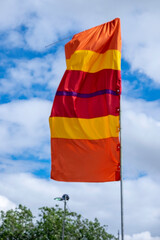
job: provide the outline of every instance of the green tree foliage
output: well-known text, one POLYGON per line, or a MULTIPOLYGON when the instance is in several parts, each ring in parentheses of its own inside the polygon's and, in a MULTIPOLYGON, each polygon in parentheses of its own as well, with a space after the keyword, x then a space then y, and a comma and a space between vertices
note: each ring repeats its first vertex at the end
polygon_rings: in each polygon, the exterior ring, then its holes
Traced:
MULTIPOLYGON (((24 206, 20 205, 14 210, 10 210, 6 212, 2 211, 0 213, 0 240, 27 240, 25 239, 32 240, 60 240, 62 235, 62 226, 64 214, 63 210, 57 206, 55 208, 43 207, 39 209, 40 211, 38 219, 34 221, 34 217, 31 211, 24 206)), ((70 212, 66 209, 65 228, 65 235, 64 239, 67 240, 117 240, 114 236, 106 232, 106 226, 101 226, 98 220, 90 221, 86 219, 74 212, 70 212)))
POLYGON ((8 210, 6 213, 3 211, 0 212, 0 239, 3 240, 21 240, 32 239, 32 234, 34 227, 33 220, 33 216, 31 211, 24 206, 20 205, 14 210, 8 210))

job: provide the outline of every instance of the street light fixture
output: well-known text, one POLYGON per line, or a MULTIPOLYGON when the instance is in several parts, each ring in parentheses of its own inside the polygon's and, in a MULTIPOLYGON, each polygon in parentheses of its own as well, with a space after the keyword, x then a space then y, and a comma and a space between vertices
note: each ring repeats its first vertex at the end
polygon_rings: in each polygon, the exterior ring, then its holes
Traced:
POLYGON ((60 201, 64 200, 60 197, 56 197, 56 198, 53 199, 59 201, 60 201))
POLYGON ((64 213, 63 218, 62 233, 62 240, 64 240, 64 235, 65 223, 66 209, 66 204, 69 199, 69 196, 66 194, 65 194, 61 197, 57 197, 53 199, 59 201, 64 201, 64 213))

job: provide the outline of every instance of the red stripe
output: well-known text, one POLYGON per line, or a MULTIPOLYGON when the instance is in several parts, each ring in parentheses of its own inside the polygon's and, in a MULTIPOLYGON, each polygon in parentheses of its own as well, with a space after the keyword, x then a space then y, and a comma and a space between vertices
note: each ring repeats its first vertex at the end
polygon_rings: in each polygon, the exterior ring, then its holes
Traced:
POLYGON ((91 73, 79 71, 76 71, 66 70, 62 79, 59 86, 57 91, 68 91, 82 93, 92 93, 100 90, 109 89, 115 91, 119 89, 121 93, 121 72, 118 70, 106 69, 95 73, 91 73))
POLYGON ((118 116, 119 114, 120 100, 120 96, 115 96, 111 94, 104 94, 95 97, 87 98, 82 98, 71 96, 55 96, 55 97, 51 113, 51 117, 55 116, 66 117, 88 118, 92 118, 110 115, 118 116))
POLYGON ((119 138, 108 138, 110 139, 94 140, 83 140, 61 139, 51 139, 51 151, 52 163, 51 178, 60 181, 83 182, 95 182, 116 181, 120 180, 120 156, 119 151, 117 147, 119 143, 119 138))

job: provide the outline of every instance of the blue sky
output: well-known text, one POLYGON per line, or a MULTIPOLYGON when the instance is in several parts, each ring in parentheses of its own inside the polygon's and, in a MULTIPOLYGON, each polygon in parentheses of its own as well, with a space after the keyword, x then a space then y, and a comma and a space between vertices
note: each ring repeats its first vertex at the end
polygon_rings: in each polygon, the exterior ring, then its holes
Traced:
POLYGON ((122 132, 124 183, 124 219, 126 240, 160 240, 160 233, 159 229, 160 221, 160 182, 159 171, 160 167, 159 156, 160 145, 159 141, 160 127, 160 67, 159 58, 160 46, 159 42, 160 36, 159 24, 160 20, 160 4, 158 0, 153 3, 149 0, 145 1, 110 0, 88 1, 80 0, 56 1, 46 0, 38 1, 2 0, 0 12, 0 127, 0 203, 1 209, 6 210, 14 207, 21 203, 32 209, 36 215, 38 207, 55 205, 53 198, 57 196, 61 196, 65 193, 70 194, 69 208, 90 219, 98 218, 102 224, 107 224, 109 233, 117 234, 120 224, 119 183, 88 184, 84 183, 60 183, 50 179, 50 136, 48 120, 55 92, 65 70, 64 44, 71 39, 72 35, 81 31, 111 20, 117 17, 121 18, 122 39, 122 132), (67 37, 68 38, 47 48, 45 46, 67 37))

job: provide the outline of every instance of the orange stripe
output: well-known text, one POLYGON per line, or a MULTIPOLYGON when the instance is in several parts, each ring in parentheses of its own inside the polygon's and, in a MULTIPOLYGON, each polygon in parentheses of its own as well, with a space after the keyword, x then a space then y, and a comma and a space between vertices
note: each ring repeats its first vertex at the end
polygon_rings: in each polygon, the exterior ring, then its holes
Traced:
POLYGON ((78 50, 89 50, 94 51, 98 53, 103 53, 110 49, 113 49, 121 51, 121 37, 120 20, 121 19, 117 18, 112 21, 92 28, 77 34, 73 36, 72 40, 68 42, 65 46, 65 50, 66 58, 69 59, 74 52, 78 50))
POLYGON ((119 169, 120 157, 118 149, 117 151, 117 146, 119 143, 119 138, 108 138, 110 139, 94 140, 84 140, 62 139, 51 139, 51 151, 52 163, 51 178, 59 181, 80 182, 97 182, 116 181, 120 180, 120 174, 119 169))

